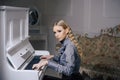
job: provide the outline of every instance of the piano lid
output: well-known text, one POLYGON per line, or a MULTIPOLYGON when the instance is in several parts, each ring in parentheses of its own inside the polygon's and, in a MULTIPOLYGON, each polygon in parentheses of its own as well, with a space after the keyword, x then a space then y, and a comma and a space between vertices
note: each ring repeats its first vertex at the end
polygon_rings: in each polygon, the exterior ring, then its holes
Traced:
POLYGON ((28 58, 29 59, 32 55, 33 57, 34 50, 30 43, 28 39, 27 39, 23 41, 17 45, 13 48, 8 51, 7 56, 10 63, 14 69, 19 69, 25 62, 25 60, 26 62, 28 58))

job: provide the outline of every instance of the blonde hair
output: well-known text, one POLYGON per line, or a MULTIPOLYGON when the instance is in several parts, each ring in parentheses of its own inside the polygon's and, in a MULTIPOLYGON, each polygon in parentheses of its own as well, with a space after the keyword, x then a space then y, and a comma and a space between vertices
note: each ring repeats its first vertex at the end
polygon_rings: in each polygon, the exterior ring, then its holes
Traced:
POLYGON ((76 39, 72 31, 72 30, 69 25, 64 22, 64 20, 61 20, 57 22, 53 25, 56 26, 62 26, 64 30, 65 29, 66 29, 70 30, 68 32, 68 37, 74 44, 77 48, 78 50, 78 52, 81 58, 83 53, 82 50, 82 49, 80 45, 76 39))

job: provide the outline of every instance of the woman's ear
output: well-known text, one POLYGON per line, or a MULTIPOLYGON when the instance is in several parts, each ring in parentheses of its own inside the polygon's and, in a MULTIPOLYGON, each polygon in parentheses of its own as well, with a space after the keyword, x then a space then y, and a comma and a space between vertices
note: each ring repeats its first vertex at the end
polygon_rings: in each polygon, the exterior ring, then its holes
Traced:
POLYGON ((66 30, 66 34, 68 34, 69 33, 69 29, 67 28, 66 30))

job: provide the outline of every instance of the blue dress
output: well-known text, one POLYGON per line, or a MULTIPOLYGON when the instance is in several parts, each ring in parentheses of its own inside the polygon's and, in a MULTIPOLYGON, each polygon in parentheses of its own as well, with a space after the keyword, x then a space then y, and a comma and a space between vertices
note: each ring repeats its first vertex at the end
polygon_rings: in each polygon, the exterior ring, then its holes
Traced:
POLYGON ((73 74, 79 73, 80 63, 80 59, 77 48, 76 47, 73 43, 69 38, 64 39, 66 40, 61 41, 62 47, 59 49, 58 54, 57 56, 54 56, 53 60, 49 60, 48 63, 48 67, 64 75, 65 76, 71 76, 73 74))

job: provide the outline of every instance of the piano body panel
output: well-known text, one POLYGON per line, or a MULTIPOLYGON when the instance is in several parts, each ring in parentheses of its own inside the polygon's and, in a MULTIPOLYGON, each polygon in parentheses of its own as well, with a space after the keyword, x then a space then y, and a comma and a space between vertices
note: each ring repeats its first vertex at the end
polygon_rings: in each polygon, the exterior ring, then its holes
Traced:
POLYGON ((44 76, 45 72, 47 66, 42 67, 42 69, 40 71, 32 70, 32 67, 30 70, 26 70, 27 65, 28 66, 32 66, 31 67, 33 66, 29 65, 30 61, 31 63, 36 56, 38 60, 39 59, 38 61, 40 61, 40 56, 43 55, 49 55, 49 52, 45 50, 34 50, 28 39, 25 40, 21 42, 23 43, 19 43, 21 44, 19 45, 23 44, 22 45, 20 48, 18 44, 15 48, 15 49, 13 48, 8 50, 10 51, 7 51, 9 56, 9 58, 7 59, 12 60, 8 62, 9 67, 7 73, 9 72, 9 73, 7 77, 9 77, 9 80, 12 80, 17 78, 18 77, 20 78, 16 80, 18 80, 20 79, 21 80, 42 80, 43 76, 44 76), (13 52, 17 52, 13 55, 11 55, 11 53, 13 54, 13 52), (17 51, 13 51, 16 50, 17 47, 17 51), (28 49, 27 50, 27 51, 24 50, 28 49))
POLYGON ((5 80, 40 80, 39 77, 39 72, 38 71, 28 70, 13 70, 10 69, 6 70, 7 74, 6 72, 6 77, 7 79, 5 80))
POLYGON ((2 31, 2 33, 1 35, 3 39, 0 42, 4 44, 3 45, 2 47, 4 48, 1 54, 3 55, 1 56, 0 57, 2 60, 3 58, 2 63, 0 61, 0 65, 4 66, 3 67, 4 78, 6 78, 3 80, 42 80, 42 78, 44 75, 47 66, 41 67, 43 68, 39 71, 33 70, 31 69, 27 70, 26 67, 29 66, 29 62, 30 64, 37 55, 38 57, 42 55, 49 55, 49 51, 43 50, 35 50, 29 41, 29 37, 28 33, 29 27, 28 21, 29 21, 28 15, 29 10, 28 8, 18 7, 4 6, 0 6, 0 19, 1 17, 0 24, 1 24, 0 27, 1 30, 0 31, 2 31))
POLYGON ((11 66, 8 62, 7 66, 5 63, 6 66, 4 67, 6 68, 5 71, 5 77, 6 79, 4 80, 17 80, 15 79, 20 80, 42 80, 43 77, 45 73, 47 66, 41 67, 43 68, 39 71, 33 70, 25 70, 25 68, 29 63, 25 65, 21 68, 19 69, 15 69, 12 67, 11 66))
POLYGON ((12 68, 9 64, 6 64, 7 67, 4 68, 6 68, 5 73, 5 78, 6 76, 5 80, 42 80, 43 76, 44 76, 47 66, 43 66, 42 70, 36 71, 38 70, 23 70, 19 69, 21 70, 16 70, 12 68))
POLYGON ((6 71, 5 75, 7 79, 5 80, 16 80, 14 79, 21 80, 42 80, 43 76, 44 76, 47 66, 43 66, 41 69, 42 70, 36 71, 38 70, 26 70, 25 67, 28 66, 29 63, 25 65, 21 68, 19 69, 15 69, 12 67, 11 66, 8 62, 8 66, 7 64, 6 67, 5 73, 6 71))
POLYGON ((35 54, 33 54, 37 56, 42 55, 50 55, 49 51, 45 50, 35 50, 35 54))

